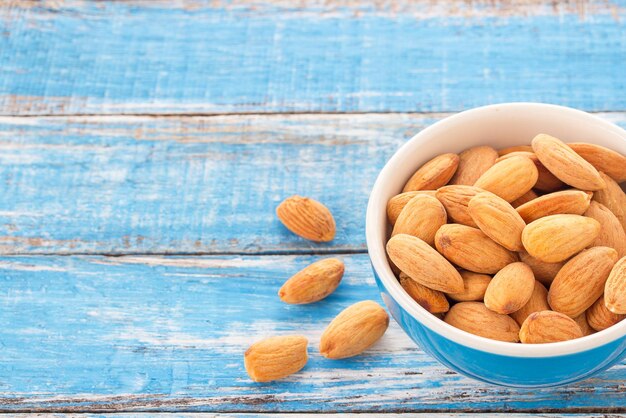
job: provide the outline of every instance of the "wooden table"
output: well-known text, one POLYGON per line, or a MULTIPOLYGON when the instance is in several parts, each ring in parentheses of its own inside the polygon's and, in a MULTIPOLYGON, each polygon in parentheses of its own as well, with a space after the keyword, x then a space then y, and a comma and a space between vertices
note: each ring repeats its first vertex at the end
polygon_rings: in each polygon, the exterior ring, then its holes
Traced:
POLYGON ((364 237, 364 215, 369 191, 382 165, 403 142, 425 127, 454 112, 484 104, 509 101, 542 101, 578 107, 626 127, 626 2, 582 1, 558 4, 545 0, 436 2, 431 0, 363 1, 216 0, 110 1, 4 1, 0 6, 0 310, 0 410, 7 412, 152 412, 261 413, 422 412, 424 417, 506 412, 555 414, 626 412, 626 363, 585 382, 551 390, 512 390, 485 385, 451 372, 421 351, 393 322, 382 341, 362 357, 341 361, 325 360, 316 351, 317 340, 326 323, 345 306, 363 299, 380 299, 369 266, 364 237), (311 338, 310 362, 301 373, 274 384, 254 384, 243 368, 243 352, 251 342, 267 335, 300 332, 311 338), (275 296, 282 282, 297 270, 328 253, 343 258, 347 271, 339 290, 323 302, 309 306, 287 306, 275 296), (292 194, 308 195, 325 202, 337 218, 338 234, 333 243, 316 245, 297 238, 280 225, 273 212, 279 201, 292 194))

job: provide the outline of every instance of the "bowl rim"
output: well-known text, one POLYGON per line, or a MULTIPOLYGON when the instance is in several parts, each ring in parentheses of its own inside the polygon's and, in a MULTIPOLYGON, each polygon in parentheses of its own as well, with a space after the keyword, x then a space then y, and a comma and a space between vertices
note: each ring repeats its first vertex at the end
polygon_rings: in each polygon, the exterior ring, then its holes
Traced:
POLYGON ((421 324, 441 336, 458 344, 483 352, 512 357, 551 357, 575 354, 603 346, 626 336, 626 320, 604 330, 578 339, 561 342, 542 344, 524 344, 503 342, 475 335, 454 327, 437 318, 419 305, 404 291, 392 271, 387 260, 383 239, 379 241, 377 232, 381 209, 386 213, 386 201, 382 202, 379 196, 384 192, 386 183, 394 176, 394 168, 405 151, 415 142, 419 142, 423 136, 444 128, 447 124, 456 124, 479 113, 505 108, 516 108, 522 112, 531 108, 564 112, 586 119, 590 122, 599 123, 603 128, 621 136, 626 140, 626 131, 614 124, 589 113, 568 107, 550 104, 527 102, 513 102, 483 106, 470 109, 448 116, 420 131, 400 147, 387 162, 378 175, 369 197, 366 216, 366 242, 371 263, 374 270, 387 292, 406 312, 421 324))

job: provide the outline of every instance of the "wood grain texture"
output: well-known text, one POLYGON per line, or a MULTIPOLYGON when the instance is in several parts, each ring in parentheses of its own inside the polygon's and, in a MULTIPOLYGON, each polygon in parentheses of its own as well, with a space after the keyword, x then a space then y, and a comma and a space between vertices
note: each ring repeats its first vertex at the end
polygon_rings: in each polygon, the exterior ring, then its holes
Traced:
MULTIPOLYGON (((387 160, 407 138, 446 115, 438 114, 366 114, 361 115, 268 115, 157 118, 121 116, 95 117, 0 117, 0 222, 0 251, 4 253, 108 253, 112 254, 145 253, 268 253, 365 251, 364 220, 368 195, 379 171, 387 160), (281 225, 273 211, 282 199, 293 194, 307 195, 327 204, 337 221, 337 235, 333 243, 315 244, 298 238, 281 225)), ((610 113, 599 116, 626 127, 626 114, 610 113)))
POLYGON ((366 254, 345 256, 346 274, 337 291, 327 299, 311 306, 291 306, 279 302, 276 293, 285 278, 317 258, 309 256, 211 257, 64 257, 42 256, 1 257, 0 262, 0 340, 3 346, 0 361, 0 410, 9 412, 30 411, 71 411, 304 412, 355 412, 360 411, 415 412, 530 411, 549 409, 563 412, 626 411, 626 364, 618 365, 593 379, 558 389, 520 390, 497 388, 454 374, 425 354, 393 322, 385 336, 363 356, 339 361, 326 360, 316 352, 320 334, 330 319, 346 306, 363 299, 379 299, 366 254), (310 361, 303 371, 275 384, 255 384, 248 379, 243 366, 243 353, 251 342, 271 334, 302 333, 310 339, 310 361))
POLYGON ((331 112, 456 111, 484 104, 512 101, 540 101, 567 105, 587 110, 626 110, 626 87, 623 81, 623 66, 626 53, 626 1, 573 1, 560 5, 552 1, 455 1, 443 6, 431 0, 387 2, 340 2, 304 1, 294 5, 287 1, 177 1, 170 2, 62 1, 5 3, 0 9, 0 113, 5 115, 135 113, 331 112))
POLYGON ((134 117, 0 118, 0 230, 0 251, 7 253, 224 253, 365 251, 364 218, 368 194, 379 171, 387 159, 409 136, 439 119, 442 115, 299 115, 164 118, 134 117), (294 194, 310 196, 326 204, 337 221, 337 237, 330 244, 315 244, 297 237, 281 225, 275 215, 275 208, 284 198, 294 194))

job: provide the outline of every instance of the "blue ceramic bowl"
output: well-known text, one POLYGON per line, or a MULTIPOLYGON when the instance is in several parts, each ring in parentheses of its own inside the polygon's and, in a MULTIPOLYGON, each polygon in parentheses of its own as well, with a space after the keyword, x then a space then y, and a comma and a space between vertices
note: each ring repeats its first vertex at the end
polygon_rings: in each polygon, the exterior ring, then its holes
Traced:
POLYGON ((429 313, 410 298, 400 285, 390 268, 385 253, 385 245, 389 232, 386 216, 386 202, 393 196, 399 193, 407 180, 420 165, 439 154, 447 152, 459 152, 470 147, 487 144, 497 148, 529 143, 537 133, 547 133, 569 142, 585 141, 605 146, 626 155, 626 131, 606 121, 581 111, 559 106, 530 103, 510 103, 472 109, 447 118, 423 130, 398 150, 381 171, 370 196, 366 220, 367 245, 376 280, 384 301, 392 315, 408 335, 425 351, 453 370, 470 377, 493 384, 516 387, 544 387, 562 385, 590 377, 618 362, 626 355, 626 320, 606 330, 580 339, 557 343, 530 345, 501 342, 477 336, 451 326, 429 313))

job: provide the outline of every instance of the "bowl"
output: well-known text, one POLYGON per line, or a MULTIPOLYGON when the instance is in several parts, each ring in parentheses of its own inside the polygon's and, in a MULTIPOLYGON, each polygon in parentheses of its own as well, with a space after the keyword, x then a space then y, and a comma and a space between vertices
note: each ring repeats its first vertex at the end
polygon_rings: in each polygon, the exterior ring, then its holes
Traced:
POLYGON ((475 379, 493 384, 512 387, 545 387, 562 385, 584 379, 610 367, 626 356, 626 320, 598 333, 575 340, 545 344, 516 344, 497 341, 474 335, 451 326, 431 314, 410 298, 393 274, 386 257, 385 246, 390 230, 386 216, 386 202, 400 192, 408 179, 421 165, 437 155, 448 152, 459 152, 478 145, 489 145, 497 149, 520 144, 529 144, 537 133, 546 133, 568 142, 588 142, 604 146, 626 155, 626 132, 615 125, 585 112, 561 106, 535 103, 507 103, 471 109, 446 118, 421 131, 400 148, 387 163, 378 176, 369 199, 366 218, 366 235, 368 250, 376 281, 384 301, 393 317, 408 335, 426 352, 451 369, 475 379))

